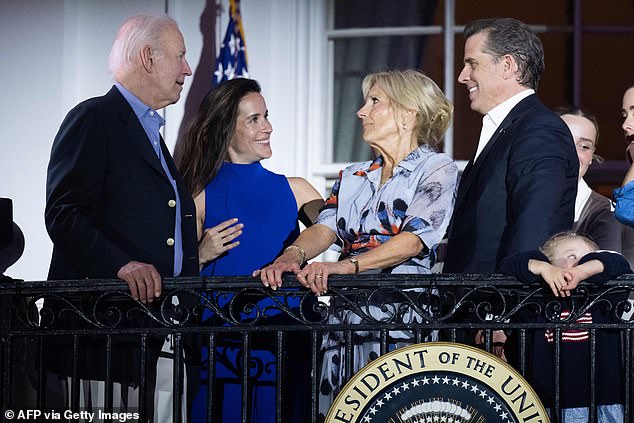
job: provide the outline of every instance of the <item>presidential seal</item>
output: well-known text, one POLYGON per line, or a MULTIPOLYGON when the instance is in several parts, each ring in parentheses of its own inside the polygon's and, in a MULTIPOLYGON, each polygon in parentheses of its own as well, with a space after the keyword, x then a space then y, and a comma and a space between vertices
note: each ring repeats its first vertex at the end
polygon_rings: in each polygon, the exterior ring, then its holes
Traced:
POLYGON ((365 366, 346 384, 333 403, 326 418, 327 423, 349 422, 370 423, 476 423, 495 422, 508 423, 515 422, 530 423, 549 422, 546 411, 531 386, 509 365, 495 356, 474 347, 456 343, 434 342, 413 345, 395 350, 376 359, 365 366))

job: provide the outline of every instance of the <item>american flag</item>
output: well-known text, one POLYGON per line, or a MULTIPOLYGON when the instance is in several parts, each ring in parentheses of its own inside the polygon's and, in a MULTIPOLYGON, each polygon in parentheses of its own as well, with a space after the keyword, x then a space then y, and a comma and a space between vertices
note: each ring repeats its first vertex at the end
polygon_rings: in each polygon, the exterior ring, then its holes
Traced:
POLYGON ((247 61, 244 40, 244 32, 242 26, 239 5, 239 0, 230 0, 230 13, 228 27, 216 61, 216 67, 214 72, 213 83, 214 87, 222 82, 228 80, 238 77, 248 78, 247 61))

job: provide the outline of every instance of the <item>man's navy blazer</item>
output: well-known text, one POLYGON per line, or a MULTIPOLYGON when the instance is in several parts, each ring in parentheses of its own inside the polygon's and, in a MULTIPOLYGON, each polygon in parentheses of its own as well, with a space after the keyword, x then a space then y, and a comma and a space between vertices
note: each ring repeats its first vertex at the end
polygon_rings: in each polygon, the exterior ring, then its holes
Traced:
MULTIPOLYGON (((172 244, 176 219, 175 194, 172 186, 138 118, 117 88, 113 87, 106 95, 84 101, 69 112, 61 126, 53 145, 48 170, 45 222, 54 246, 48 280, 95 278, 116 278, 120 268, 132 260, 154 265, 162 277, 172 277, 174 273, 174 248, 172 244)), ((182 276, 198 276, 197 236, 194 204, 191 195, 182 182, 165 144, 161 139, 161 148, 170 172, 176 181, 181 203, 181 221, 183 252, 182 276)), ((141 358, 139 336, 119 335, 113 338, 112 377, 116 382, 137 383, 140 379, 141 358)), ((79 377, 87 379, 104 381, 106 365, 105 337, 80 337, 78 364, 79 377)), ((62 374, 73 374, 73 353, 68 339, 48 339, 45 349, 55 352, 45 356, 48 370, 62 374)), ((165 336, 147 337, 147 364, 150 374, 154 374, 156 362, 165 336)), ((85 324, 80 318, 61 313, 64 304, 52 299, 45 302, 46 306, 60 312, 60 328, 69 324, 77 330, 85 324)), ((140 314, 133 314, 131 325, 152 326, 153 320, 140 314)), ((130 303, 116 300, 102 304, 97 313, 110 306, 121 307, 123 316, 130 303)), ((122 280, 122 289, 128 289, 122 280)))
POLYGON ((505 118, 475 162, 469 162, 461 178, 454 210, 448 233, 447 253, 443 271, 447 273, 492 273, 498 270, 498 265, 504 257, 537 248, 553 234, 570 229, 573 223, 579 164, 571 133, 563 121, 540 102, 534 93, 519 102, 505 118))
MULTIPOLYGON (((175 196, 172 186, 143 128, 131 107, 115 86, 104 96, 90 99, 83 102, 70 111, 62 124, 53 144, 48 170, 45 220, 47 229, 55 246, 48 279, 105 278, 116 278, 119 269, 132 260, 153 264, 163 277, 173 277, 174 248, 167 239, 173 238, 176 217, 175 196)), ((183 262, 181 276, 198 276, 197 238, 194 203, 189 192, 182 182, 166 146, 161 139, 161 149, 171 173, 177 182, 181 207, 183 262)))

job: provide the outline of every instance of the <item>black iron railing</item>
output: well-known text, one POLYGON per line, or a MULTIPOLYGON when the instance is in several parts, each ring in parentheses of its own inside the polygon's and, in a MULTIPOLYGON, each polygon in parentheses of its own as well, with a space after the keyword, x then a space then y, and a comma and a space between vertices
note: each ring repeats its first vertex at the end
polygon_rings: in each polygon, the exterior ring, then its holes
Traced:
MULTIPOLYGON (((251 278, 167 279, 164 283, 163 297, 149 305, 133 301, 124 283, 116 280, 92 280, 49 282, 28 282, 4 279, 0 285, 0 373, 3 385, 0 405, 5 421, 28 409, 30 419, 47 420, 43 413, 58 410, 60 420, 82 420, 81 412, 89 406, 80 379, 103 380, 102 416, 119 416, 107 413, 136 412, 134 421, 146 421, 153 412, 151 388, 148 384, 156 358, 156 346, 169 334, 172 356, 173 398, 181 398, 186 388, 182 380, 188 368, 191 382, 196 379, 202 346, 209 352, 202 363, 208 370, 202 413, 207 421, 219 421, 223 390, 229 384, 240 386, 240 404, 234 404, 233 413, 240 413, 243 422, 251 421, 255 387, 268 386, 274 394, 276 421, 319 421, 320 373, 323 357, 322 344, 325 333, 339 333, 345 351, 342 384, 354 374, 353 346, 359 333, 375 333, 381 355, 396 345, 435 339, 472 343, 478 330, 485 349, 494 349, 493 330, 512 332, 517 346, 515 362, 519 372, 525 375, 530 365, 530 345, 537 331, 552 331, 553 347, 552 409, 553 422, 559 414, 563 378, 560 360, 566 331, 587 331, 589 349, 588 374, 590 419, 596 420, 598 396, 603 388, 598 382, 602 332, 618 332, 621 345, 615 345, 623 373, 622 387, 625 422, 632 416, 632 354, 634 325, 626 318, 631 306, 627 298, 634 287, 634 276, 625 276, 599 287, 582 284, 568 300, 554 298, 547 287, 538 285, 526 286, 509 277, 494 275, 362 275, 330 277, 328 295, 317 298, 289 276, 280 290, 267 289, 251 278), (135 387, 138 400, 132 406, 114 389, 117 383, 135 387), (49 387, 53 374, 66 383, 60 398, 54 398, 49 387), (588 325, 576 320, 598 309, 603 317, 588 325), (132 363, 133 374, 128 374, 121 357, 132 363), (394 333, 405 331, 409 336, 395 340, 394 333), (268 358, 256 355, 255 350, 267 350, 268 358), (132 348, 122 357, 121 344, 132 348), (305 401, 297 400, 299 388, 305 401)), ((187 402, 175 400, 171 405, 172 421, 182 421, 187 402)))

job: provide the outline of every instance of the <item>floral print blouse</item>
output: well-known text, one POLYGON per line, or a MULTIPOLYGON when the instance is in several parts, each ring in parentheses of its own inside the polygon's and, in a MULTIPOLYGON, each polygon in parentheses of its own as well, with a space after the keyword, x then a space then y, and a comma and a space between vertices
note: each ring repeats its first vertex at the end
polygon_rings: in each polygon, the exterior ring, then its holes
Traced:
POLYGON ((425 246, 418 255, 394 267, 382 270, 389 273, 429 273, 435 261, 435 247, 444 236, 453 211, 458 179, 458 169, 454 161, 447 155, 433 151, 430 147, 423 145, 414 150, 394 168, 392 177, 380 186, 383 159, 380 155, 373 161, 354 164, 342 170, 329 198, 320 213, 317 223, 327 226, 335 232, 342 242, 342 257, 358 255, 386 242, 400 232, 410 232, 418 236, 425 246))

